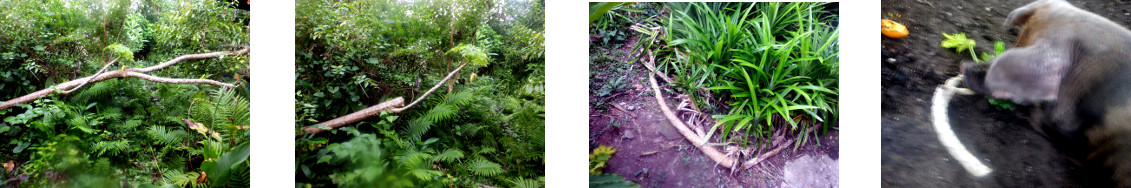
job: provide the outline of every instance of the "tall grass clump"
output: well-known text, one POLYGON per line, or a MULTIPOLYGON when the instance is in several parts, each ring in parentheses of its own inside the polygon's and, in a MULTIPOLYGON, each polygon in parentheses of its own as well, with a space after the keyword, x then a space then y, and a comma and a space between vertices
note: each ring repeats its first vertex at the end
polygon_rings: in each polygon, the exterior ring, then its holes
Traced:
POLYGON ((811 135, 826 131, 837 123, 838 69, 837 18, 836 13, 824 9, 837 6, 835 4, 802 2, 804 3, 669 3, 670 17, 660 22, 667 34, 663 39, 672 49, 658 52, 662 70, 672 73, 676 78, 672 84, 679 90, 690 95, 697 106, 718 110, 712 117, 718 120, 709 131, 708 138, 719 128, 724 140, 730 139, 745 144, 752 138, 762 144, 767 144, 775 128, 786 128, 792 133, 800 134, 794 142, 796 147, 805 144, 811 135), (710 96, 714 92, 722 92, 723 96, 710 96), (818 125, 821 131, 809 131, 818 125))

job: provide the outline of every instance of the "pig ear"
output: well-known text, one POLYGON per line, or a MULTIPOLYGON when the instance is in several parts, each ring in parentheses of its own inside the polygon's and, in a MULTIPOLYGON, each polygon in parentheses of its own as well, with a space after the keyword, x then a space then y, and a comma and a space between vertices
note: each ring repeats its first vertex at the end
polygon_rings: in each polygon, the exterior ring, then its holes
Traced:
POLYGON ((1062 0, 1038 0, 1033 2, 1019 8, 1015 9, 1008 15, 1003 24, 1007 26, 1023 25, 1035 12, 1044 9, 1046 9, 1054 3, 1067 3, 1062 0))
POLYGON ((1069 67, 1071 58, 1069 53, 1062 49, 1041 48, 1032 46, 1012 49, 996 57, 985 76, 985 86, 991 95, 996 98, 1009 99, 1016 101, 1048 101, 1055 100, 1058 96, 1060 84, 1069 67))
POLYGON ((1035 2, 1028 5, 1015 9, 1008 15, 1003 23, 1003 25, 1007 26, 1011 26, 1020 25, 1026 22, 1036 9, 1034 5, 1040 2, 1035 2))

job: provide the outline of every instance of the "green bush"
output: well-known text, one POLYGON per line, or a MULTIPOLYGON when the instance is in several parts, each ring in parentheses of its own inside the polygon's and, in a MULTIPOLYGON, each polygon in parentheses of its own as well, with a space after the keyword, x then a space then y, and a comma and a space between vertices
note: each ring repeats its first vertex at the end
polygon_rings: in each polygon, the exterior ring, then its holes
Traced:
POLYGON ((338 117, 396 97, 405 97, 407 103, 414 100, 461 64, 468 63, 455 77, 451 85, 446 84, 412 108, 396 114, 387 113, 320 134, 296 137, 296 186, 381 187, 410 187, 541 186, 544 173, 544 59, 543 2, 489 1, 458 0, 454 1, 395 1, 365 0, 349 1, 301 0, 296 3, 296 129, 338 117))
MULTIPOLYGON (((786 128, 797 134, 819 124, 824 131, 837 124, 837 106, 839 67, 837 38, 840 32, 835 26, 837 15, 825 10, 827 3, 667 3, 663 5, 671 12, 667 18, 647 19, 634 29, 644 35, 636 47, 655 50, 660 69, 675 76, 672 86, 681 92, 689 94, 693 102, 707 113, 718 113, 712 117, 719 120, 710 130, 721 129, 724 140, 735 137, 740 133, 766 144, 775 128, 786 128), (668 44, 671 48, 655 48, 654 40, 668 44), (663 32, 651 30, 651 26, 662 26, 663 32), (788 127, 778 127, 776 121, 785 122, 788 127), (726 95, 710 95, 714 92, 722 92, 726 95), (724 108, 726 112, 713 112, 724 108)), ((795 143, 795 148, 809 141, 809 134, 803 134, 795 143)), ((738 143, 748 143, 747 138, 735 138, 738 143)))
MULTIPOLYGON (((231 90, 204 85, 161 84, 134 78, 123 78, 91 83, 67 95, 53 94, 0 112, 0 149, 0 161, 12 161, 20 166, 15 171, 1 175, 0 187, 68 187, 73 186, 126 187, 160 185, 204 187, 238 187, 248 185, 250 166, 244 151, 250 141, 246 83, 231 90), (221 139, 189 129, 185 120, 203 124, 221 139), (199 164, 217 160, 222 162, 205 168, 199 164), (208 181, 196 181, 207 172, 208 181)), ((112 0, 38 1, 0 0, 0 26, 4 27, 0 34, 0 99, 7 100, 77 78, 92 75, 111 60, 118 59, 115 69, 150 66, 187 54, 229 50, 228 44, 248 45, 247 12, 230 8, 231 1, 194 0, 181 2, 112 0)), ((248 55, 237 55, 221 58, 185 61, 157 72, 155 76, 179 78, 206 78, 225 82, 246 81, 247 63, 248 55)))

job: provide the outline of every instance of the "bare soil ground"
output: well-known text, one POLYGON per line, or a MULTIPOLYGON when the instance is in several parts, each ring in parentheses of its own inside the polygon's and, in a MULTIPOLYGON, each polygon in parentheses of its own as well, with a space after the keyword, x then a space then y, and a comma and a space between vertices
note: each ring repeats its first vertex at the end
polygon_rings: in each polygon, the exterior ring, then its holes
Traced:
MULTIPOLYGON (((629 39, 619 51, 596 49, 611 57, 616 56, 622 62, 590 63, 590 94, 589 139, 590 151, 600 145, 610 146, 618 150, 609 161, 605 172, 620 174, 629 180, 647 187, 780 187, 788 179, 795 183, 786 185, 819 185, 811 182, 828 183, 829 176, 836 177, 839 172, 835 162, 839 157, 839 132, 833 129, 820 137, 820 146, 811 141, 795 151, 789 148, 766 160, 755 167, 732 172, 728 169, 717 165, 686 139, 665 119, 656 102, 648 80, 648 70, 640 63, 625 64, 629 59, 623 57, 636 39, 629 39), (624 88, 604 97, 595 96, 594 91, 607 84, 623 84, 624 88), (799 176, 789 178, 785 177, 786 164, 803 156, 814 158, 825 157, 832 160, 801 160, 794 162, 792 173, 799 176)), ((661 87, 669 105, 679 104, 671 90, 661 87)), ((837 183, 834 178, 832 185, 837 183)))
MULTIPOLYGON (((966 172, 941 145, 930 121, 930 102, 934 88, 950 77, 958 75, 960 61, 970 59, 968 52, 958 53, 939 46, 944 37, 940 33, 963 33, 978 43, 977 52, 993 53, 993 41, 1004 41, 1007 47, 1012 44, 1019 29, 1002 26, 1003 19, 1014 9, 1032 2, 1028 0, 940 1, 936 0, 882 0, 881 17, 894 20, 907 26, 911 33, 907 38, 893 39, 881 36, 882 98, 882 139, 881 143, 882 185, 896 187, 1083 187, 1102 186, 1106 180, 1083 170, 1080 164, 1062 153, 1044 137, 1030 127, 1024 107, 1014 111, 1004 110, 989 104, 983 96, 957 96, 951 101, 949 111, 952 127, 964 146, 995 171, 985 177, 975 177, 966 172)), ((1083 1, 1069 0, 1071 4, 1100 15, 1125 26, 1131 25, 1131 3, 1106 0, 1083 1)))

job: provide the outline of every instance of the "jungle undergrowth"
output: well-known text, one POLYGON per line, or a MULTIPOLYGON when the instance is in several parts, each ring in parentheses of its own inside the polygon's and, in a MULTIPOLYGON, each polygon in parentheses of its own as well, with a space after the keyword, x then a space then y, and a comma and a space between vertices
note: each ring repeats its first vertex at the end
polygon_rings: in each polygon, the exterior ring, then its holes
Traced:
POLYGON ((407 2, 361 1, 348 2, 302 1, 296 11, 296 129, 347 114, 396 97, 414 100, 460 64, 471 63, 418 105, 399 113, 384 113, 325 133, 296 136, 296 186, 321 187, 469 187, 492 186, 541 187, 544 181, 544 72, 543 1, 500 4, 496 1, 425 1, 407 2))

